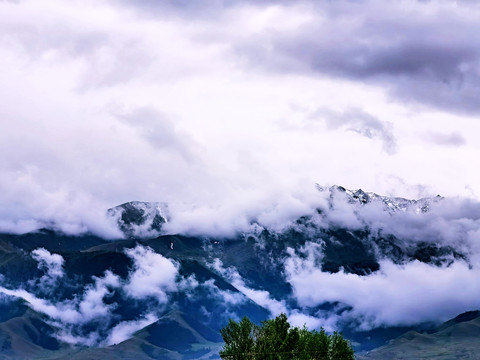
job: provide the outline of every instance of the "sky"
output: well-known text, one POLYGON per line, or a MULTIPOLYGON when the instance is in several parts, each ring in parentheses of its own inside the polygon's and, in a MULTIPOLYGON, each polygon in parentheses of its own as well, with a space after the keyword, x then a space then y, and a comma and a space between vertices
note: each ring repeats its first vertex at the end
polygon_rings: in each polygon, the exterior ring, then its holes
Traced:
MULTIPOLYGON (((10 231, 24 231, 38 227, 38 222, 62 222, 70 232, 101 228, 99 217, 107 208, 132 200, 192 204, 234 219, 238 214, 279 205, 291 207, 315 197, 315 183, 372 191, 380 194, 416 198, 435 195, 480 199, 478 160, 479 156, 480 112, 480 5, 474 1, 417 1, 411 0, 389 1, 290 1, 208 0, 199 2, 138 0, 70 1, 0 0, 0 229, 10 231)), ((206 217, 216 213, 205 210, 206 217)))

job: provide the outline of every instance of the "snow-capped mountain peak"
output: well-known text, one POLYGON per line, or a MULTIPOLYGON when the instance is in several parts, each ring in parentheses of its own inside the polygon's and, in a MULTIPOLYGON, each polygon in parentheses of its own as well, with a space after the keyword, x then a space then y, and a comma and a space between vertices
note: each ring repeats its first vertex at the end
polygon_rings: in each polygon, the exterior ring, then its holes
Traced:
POLYGON ((344 193, 347 197, 349 203, 353 203, 366 204, 374 202, 379 202, 383 203, 384 209, 391 212, 406 211, 413 211, 417 213, 425 213, 429 211, 432 204, 443 199, 440 195, 433 197, 422 198, 415 200, 411 200, 400 197, 392 197, 380 195, 372 192, 366 192, 361 189, 356 190, 352 190, 336 185, 330 187, 322 186, 316 184, 316 188, 321 192, 329 191, 331 197, 336 193, 344 193))
POLYGON ((107 214, 115 219, 121 231, 128 237, 142 237, 157 236, 161 234, 162 226, 165 223, 169 222, 169 213, 167 203, 132 201, 114 207, 107 210, 107 214))

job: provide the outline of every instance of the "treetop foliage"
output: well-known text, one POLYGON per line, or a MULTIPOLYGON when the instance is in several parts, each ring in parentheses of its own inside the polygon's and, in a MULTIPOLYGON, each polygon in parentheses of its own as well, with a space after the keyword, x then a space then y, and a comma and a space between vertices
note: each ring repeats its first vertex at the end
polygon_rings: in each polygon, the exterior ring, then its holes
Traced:
POLYGON ((308 330, 306 326, 302 328, 291 327, 285 314, 281 314, 274 319, 264 321, 258 326, 245 317, 239 322, 230 319, 229 324, 220 330, 225 343, 224 347, 220 352, 220 358, 228 360, 285 360, 289 359, 296 360, 354 360, 354 352, 349 342, 343 338, 342 334, 335 332, 330 336, 323 330, 308 330))

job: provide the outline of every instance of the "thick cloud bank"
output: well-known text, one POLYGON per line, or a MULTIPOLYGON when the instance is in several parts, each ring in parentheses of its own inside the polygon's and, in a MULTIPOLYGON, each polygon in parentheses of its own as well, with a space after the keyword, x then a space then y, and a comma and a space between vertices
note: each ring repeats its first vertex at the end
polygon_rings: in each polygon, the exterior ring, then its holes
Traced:
MULTIPOLYGON (((480 274, 480 249, 478 245, 480 238, 480 206, 477 202, 436 198, 412 202, 402 199, 378 199, 365 204, 351 198, 345 192, 334 190, 326 198, 319 214, 315 213, 306 224, 291 223, 281 230, 295 229, 310 239, 304 246, 287 249, 285 257, 265 259, 264 262, 281 263, 286 282, 292 286, 292 296, 275 299, 266 289, 255 289, 248 285, 234 268, 225 268, 218 259, 211 266, 230 281, 237 289, 251 300, 269 310, 272 316, 285 311, 296 325, 305 323, 311 327, 323 327, 329 330, 340 329, 347 324, 359 330, 369 330, 380 327, 417 325, 424 323, 439 323, 466 311, 480 307, 480 287, 478 281, 480 274), (420 246, 443 247, 453 250, 440 256, 438 263, 434 254, 429 263, 406 257, 399 261, 380 251, 376 254, 380 268, 372 273, 358 274, 341 269, 334 273, 322 269, 321 263, 328 255, 324 252, 327 235, 321 232, 339 228, 352 232, 367 231, 371 234, 363 237, 362 241, 370 245, 374 243, 373 238, 395 236, 394 245, 408 253, 408 249, 420 246), (332 310, 318 310, 326 304, 333 304, 332 310)), ((348 252, 350 244, 338 243, 339 252, 348 252)))
MULTIPOLYGON (((434 194, 479 196, 478 170, 470 165, 480 156, 476 135, 480 129, 475 117, 479 112, 479 7, 474 1, 405 1, 388 3, 378 0, 344 1, 206 1, 198 2, 112 1, 41 1, 0 1, 0 93, 4 104, 0 112, 0 231, 22 233, 50 226, 72 235, 88 231, 110 238, 121 236, 104 215, 105 209, 133 200, 196 205, 190 228, 195 228, 221 215, 240 228, 249 217, 259 215, 258 203, 268 208, 300 198, 308 198, 310 183, 341 184, 350 188, 366 187, 381 193, 414 198, 434 194)), ((232 225, 219 220, 215 231, 227 233, 232 225)))
POLYGON ((335 321, 350 321, 360 324, 359 329, 367 330, 380 327, 413 325, 428 322, 437 323, 451 318, 463 312, 480 307, 480 287, 478 280, 480 273, 478 266, 473 269, 465 263, 456 262, 447 267, 439 267, 415 261, 404 265, 398 265, 388 261, 381 262, 380 271, 364 276, 346 273, 343 270, 337 273, 322 272, 311 260, 304 260, 293 254, 286 262, 285 271, 288 282, 292 284, 295 298, 301 306, 314 308, 323 303, 339 303, 347 309, 335 321))
MULTIPOLYGON (((248 285, 235 268, 226 268, 218 258, 211 266, 229 280, 237 289, 251 300, 269 310, 272 316, 285 311, 295 322, 303 322, 312 327, 322 327, 331 330, 353 325, 358 330, 369 330, 380 327, 417 325, 424 323, 439 323, 466 311, 480 307, 480 287, 478 281, 480 273, 480 203, 471 200, 449 199, 438 197, 415 200, 385 197, 360 191, 349 191, 338 187, 328 188, 319 187, 323 203, 311 214, 306 214, 302 221, 286 223, 282 229, 273 225, 265 229, 280 234, 277 241, 292 241, 284 235, 292 230, 309 239, 302 247, 292 242, 283 257, 267 257, 263 262, 281 265, 286 282, 292 286, 291 297, 276 298, 263 288, 257 289, 248 285), (341 263, 339 272, 322 270, 322 262, 333 254, 326 252, 326 242, 333 243, 339 253, 350 254, 349 246, 358 246, 358 243, 342 243, 342 237, 332 240, 336 229, 342 229, 367 246, 372 248, 379 263, 378 270, 361 274, 345 270, 341 263), (380 248, 388 238, 394 239, 386 248, 380 248), (331 311, 319 310, 327 304, 332 304, 331 311), (393 246, 396 250, 392 252, 388 246, 393 246)), ((265 246, 261 240, 257 240, 260 247, 265 246)), ((260 230, 256 228, 252 233, 259 234, 260 230)), ((368 261, 367 257, 356 261, 368 261)))

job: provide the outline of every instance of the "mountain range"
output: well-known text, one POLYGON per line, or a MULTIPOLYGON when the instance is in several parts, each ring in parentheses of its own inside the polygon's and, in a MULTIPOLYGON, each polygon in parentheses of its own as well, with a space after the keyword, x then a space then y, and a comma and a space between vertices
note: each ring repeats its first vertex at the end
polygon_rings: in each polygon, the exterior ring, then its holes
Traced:
MULTIPOLYGON (((475 255, 465 243, 461 247, 431 229, 426 225, 458 220, 442 209, 453 205, 440 196, 413 200, 383 196, 359 190, 351 191, 340 186, 326 187, 317 186, 320 202, 311 211, 278 226, 267 226, 257 218, 252 218, 248 229, 231 237, 168 232, 168 224, 175 221, 175 215, 165 203, 130 202, 108 209, 107 216, 116 223, 123 236, 117 239, 105 239, 90 233, 70 235, 48 228, 25 234, 0 234, 0 358, 85 359, 105 357, 115 359, 216 359, 223 342, 218 332, 231 318, 238 319, 245 315, 257 323, 285 311, 293 324, 343 331, 362 359, 419 357, 473 359, 478 333, 478 312, 468 312, 440 325, 443 321, 471 309, 478 302, 425 298, 425 311, 419 311, 410 305, 411 297, 401 299, 407 288, 422 289, 421 273, 448 274, 452 271, 475 269, 475 255), (392 294, 401 301, 385 306, 377 294, 392 294)), ((422 303, 422 297, 412 301, 422 303)), ((445 285, 439 281, 437 288, 445 285)))

